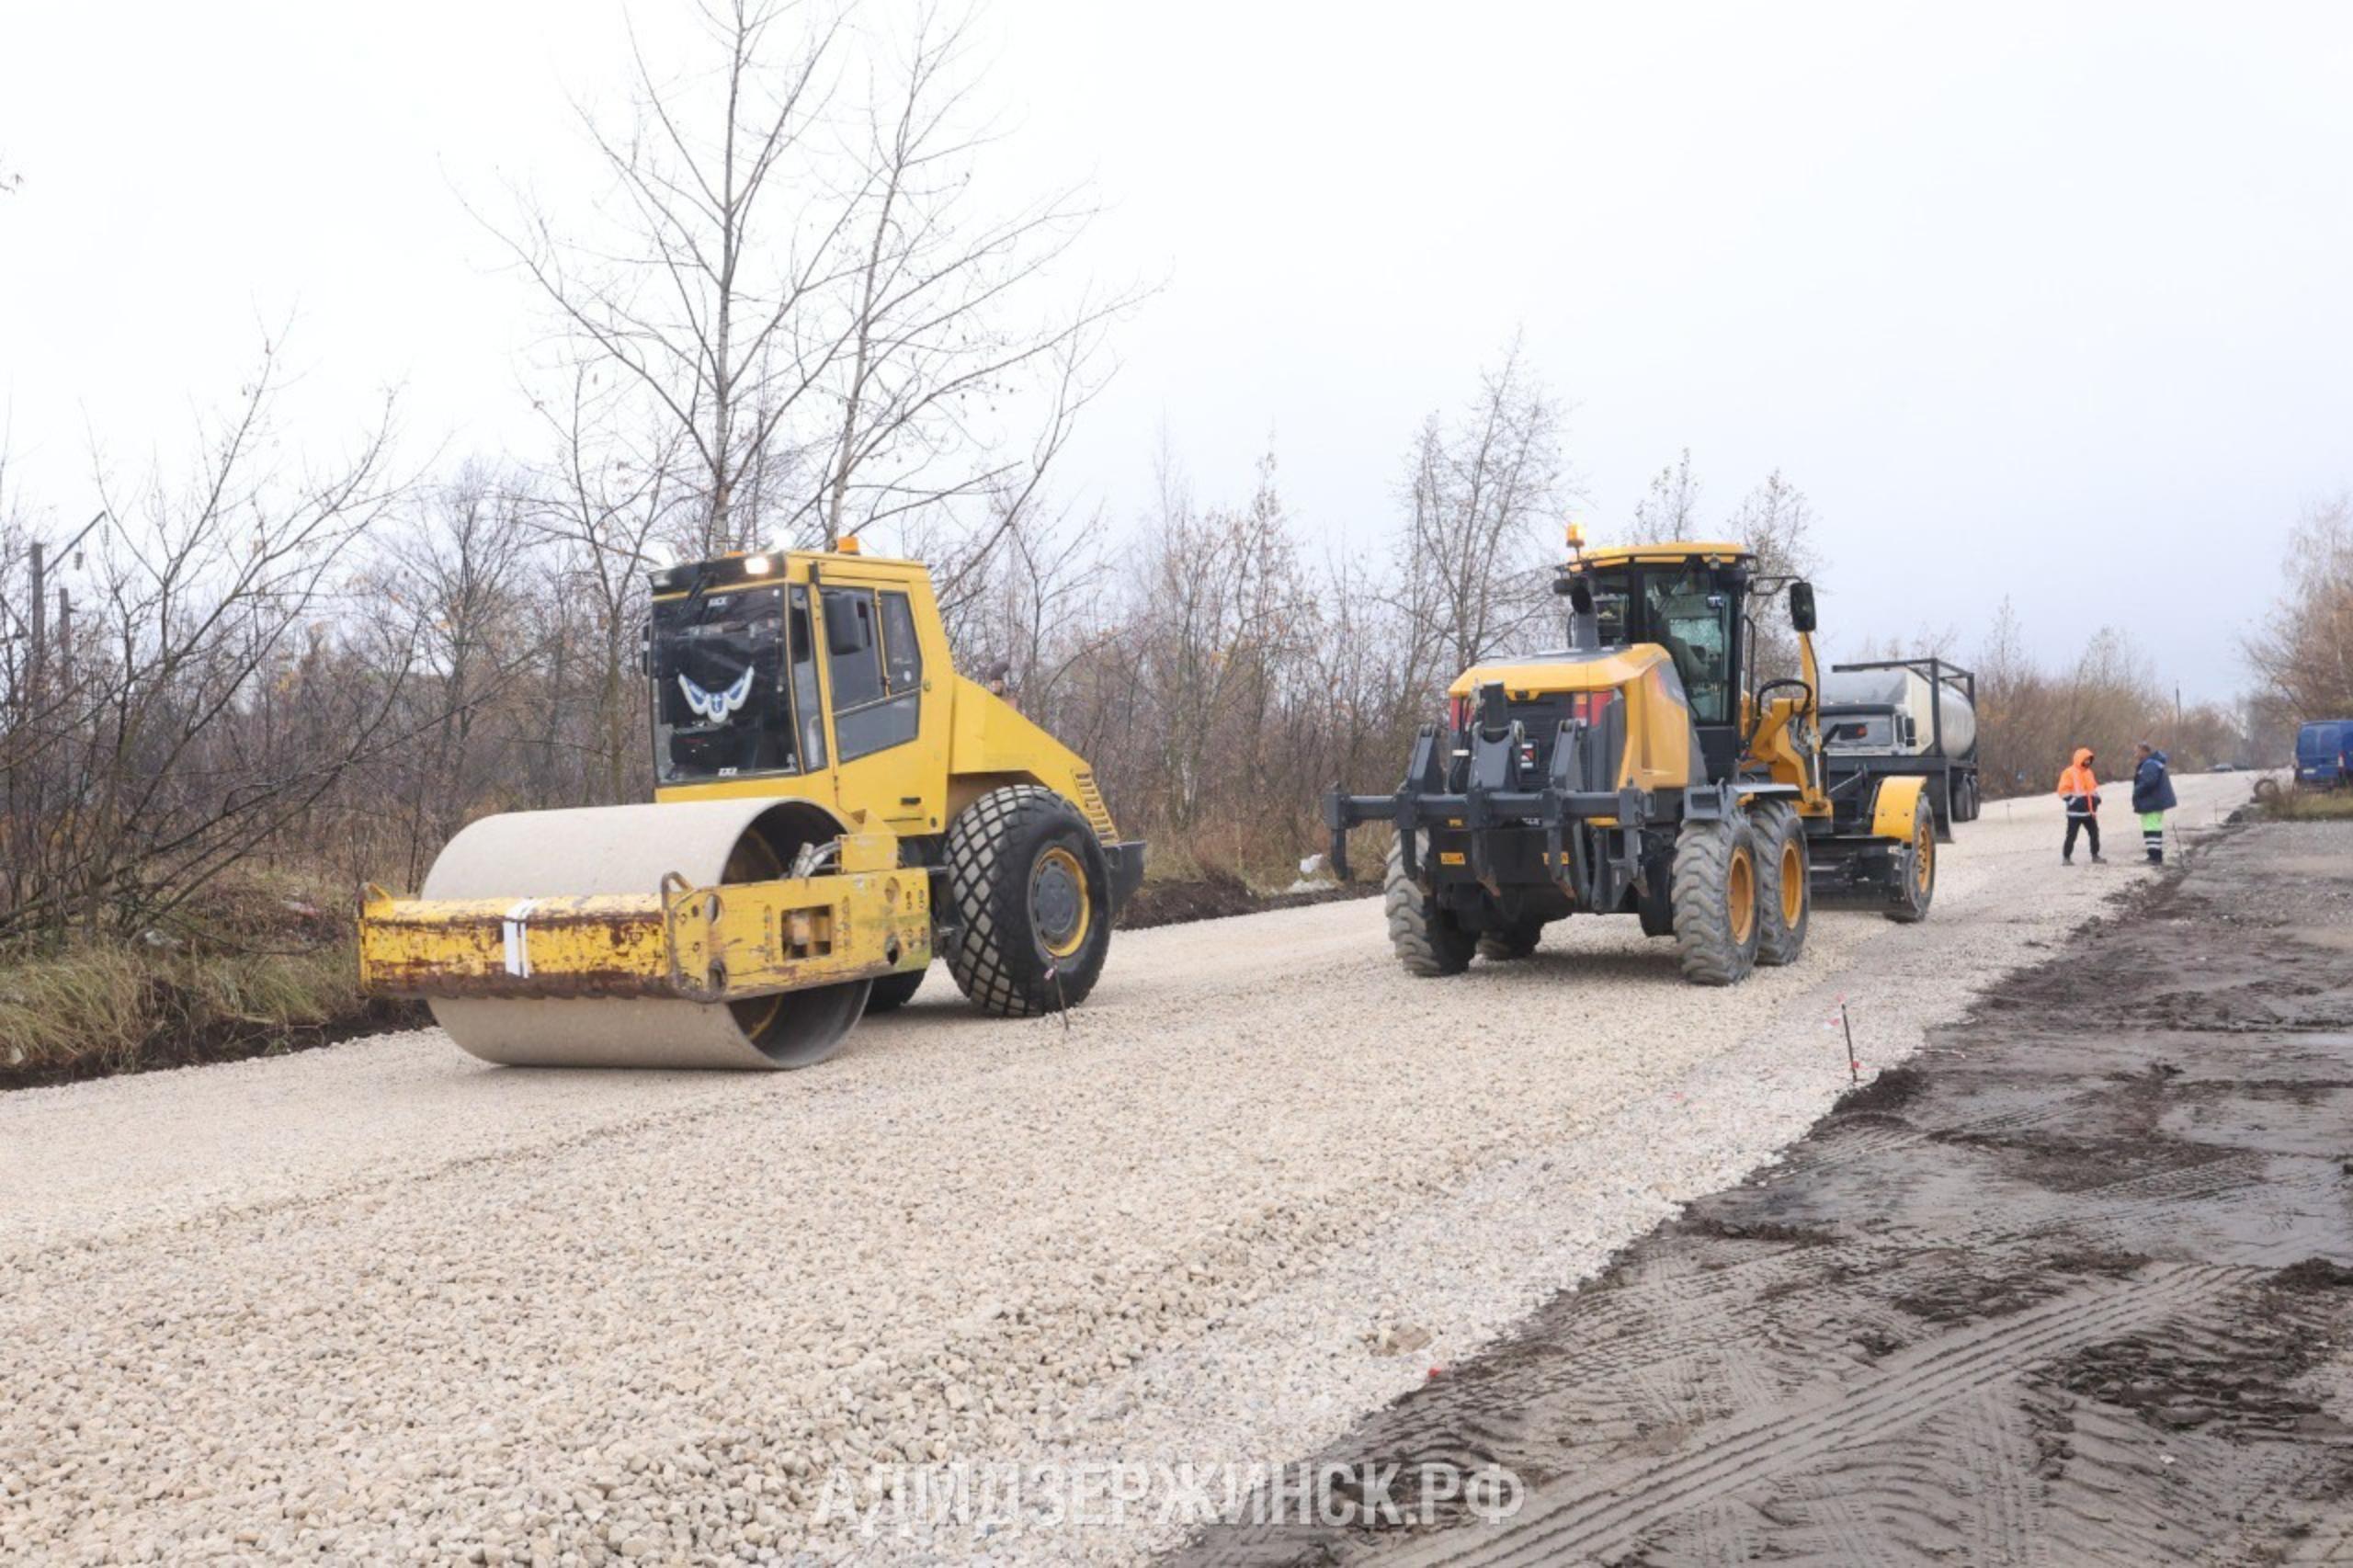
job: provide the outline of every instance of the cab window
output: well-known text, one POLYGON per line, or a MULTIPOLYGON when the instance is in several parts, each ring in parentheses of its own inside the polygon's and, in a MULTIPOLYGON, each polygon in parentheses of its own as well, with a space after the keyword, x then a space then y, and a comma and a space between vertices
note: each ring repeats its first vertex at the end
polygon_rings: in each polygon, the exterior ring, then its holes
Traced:
POLYGON ((920 654, 915 646, 913 619, 904 595, 864 588, 825 587, 821 594, 834 711, 834 725, 840 760, 845 763, 915 739, 919 720, 920 654), (892 653, 889 622, 904 622, 904 655, 892 653))
POLYGON ((904 593, 884 592, 880 595, 884 638, 884 669, 887 690, 894 696, 919 688, 922 676, 921 653, 909 598, 904 593))
POLYGON ((1646 618, 1655 638, 1671 654, 1689 701, 1695 722, 1703 725, 1720 725, 1733 722, 1732 596, 1716 584, 1711 572, 1692 570, 1649 574, 1644 584, 1646 618))
POLYGON ((794 695, 794 708, 799 717, 801 754, 807 770, 813 771, 826 767, 827 750, 817 673, 809 593, 805 587, 795 586, 790 589, 790 653, 794 695))
POLYGON ((880 656, 881 642, 876 623, 873 593, 866 589, 825 588, 822 596, 833 700, 837 714, 883 697, 880 656))

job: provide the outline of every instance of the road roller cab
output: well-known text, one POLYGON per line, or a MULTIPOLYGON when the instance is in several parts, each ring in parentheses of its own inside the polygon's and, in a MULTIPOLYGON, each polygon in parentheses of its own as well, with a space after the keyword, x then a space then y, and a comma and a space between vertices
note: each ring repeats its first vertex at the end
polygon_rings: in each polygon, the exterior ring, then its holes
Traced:
POLYGON ((1937 822, 1919 777, 1824 767, 1811 585, 1761 574, 1755 556, 1735 543, 1675 542, 1587 551, 1574 528, 1556 587, 1569 603, 1567 647, 1467 669, 1449 688, 1446 720, 1422 727, 1400 787, 1389 795, 1330 794, 1325 806, 1335 866, 1345 877, 1348 831, 1365 822, 1395 825, 1385 885, 1389 930, 1401 962, 1415 974, 1458 974, 1477 956, 1509 960, 1531 954, 1546 924, 1574 914, 1634 914, 1646 935, 1675 938, 1684 975, 1699 983, 1732 984, 1757 965, 1795 961, 1816 899, 1864 902, 1902 921, 1924 917, 1934 892, 1937 822), (1760 679, 1755 608, 1784 597, 1796 642, 1796 669, 1760 679))
POLYGON ((828 1056, 858 1017, 907 1001, 937 955, 976 1006, 1010 1017, 1058 1010, 1085 999, 1105 961, 1113 916, 1142 877, 1143 846, 1121 840, 1086 764, 1002 698, 955 671, 926 569, 920 562, 866 557, 848 540, 840 551, 734 555, 654 573, 645 642, 656 798, 654 803, 507 814, 472 823, 445 846, 415 900, 368 888, 358 932, 362 983, 372 994, 425 997, 458 1043, 487 1060, 518 1063, 797 1066, 828 1056))

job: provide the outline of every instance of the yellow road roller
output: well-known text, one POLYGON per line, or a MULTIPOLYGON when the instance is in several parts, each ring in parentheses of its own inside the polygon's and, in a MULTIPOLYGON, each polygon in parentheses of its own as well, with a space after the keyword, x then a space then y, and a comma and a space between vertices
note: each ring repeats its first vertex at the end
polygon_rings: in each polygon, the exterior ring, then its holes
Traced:
POLYGON ((656 790, 654 803, 498 814, 470 824, 441 850, 415 899, 366 888, 358 932, 362 986, 372 994, 424 998, 452 1040, 477 1058, 514 1065, 794 1068, 825 1060, 863 1014, 903 1005, 938 956, 973 1006, 1009 1017, 1062 1010, 1085 999, 1104 966, 1114 915, 1142 880, 1143 844, 1120 838, 1087 764, 1001 697, 955 671, 926 568, 919 562, 866 556, 847 539, 835 551, 733 555, 654 572, 645 645, 656 790))

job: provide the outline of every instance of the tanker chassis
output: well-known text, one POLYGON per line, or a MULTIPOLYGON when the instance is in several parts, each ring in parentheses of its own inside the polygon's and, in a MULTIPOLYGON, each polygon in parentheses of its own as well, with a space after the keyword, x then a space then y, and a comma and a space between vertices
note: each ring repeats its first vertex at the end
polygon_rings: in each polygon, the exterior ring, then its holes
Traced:
POLYGON ((1824 737, 1824 765, 1828 793, 1835 799, 1866 797, 1873 790, 1870 780, 1890 777, 1919 777, 1928 781, 1925 792, 1934 807, 1938 840, 1950 843, 1953 824, 1976 820, 1982 804, 1977 750, 1975 679, 1972 672, 1934 657, 1837 664, 1824 680, 1820 717, 1824 737))

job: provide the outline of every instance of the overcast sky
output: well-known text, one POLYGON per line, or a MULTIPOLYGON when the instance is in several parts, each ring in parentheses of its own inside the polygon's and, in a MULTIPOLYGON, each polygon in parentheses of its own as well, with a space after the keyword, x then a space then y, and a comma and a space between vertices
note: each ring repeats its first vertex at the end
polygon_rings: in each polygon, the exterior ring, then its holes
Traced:
MULTIPOLYGON (((1403 449, 1425 412, 1461 402, 1515 330, 1571 415, 1567 442, 1591 533, 1608 539, 1657 469, 1688 445, 1715 515, 1776 466, 1810 495, 1822 519, 1824 619, 1846 641, 1952 625, 1968 646, 2006 594, 2038 647, 2055 656, 2100 623, 2123 625, 2192 700, 2238 689, 2237 631, 2262 609, 2299 507, 2353 479, 2353 6, 1404 6, 999 0, 992 94, 1017 117, 1005 171, 1040 184, 1090 175, 1112 207, 1089 245, 1095 271, 1167 282, 1118 340, 1123 369, 1085 428, 1063 483, 1132 522, 1163 427, 1203 498, 1240 497, 1271 439, 1287 500, 1313 538, 1371 544, 1392 518, 1403 449)), ((376 390, 399 384, 414 444, 494 453, 527 434, 516 367, 543 319, 465 208, 517 180, 561 196, 585 171, 569 101, 618 91, 623 46, 615 0, 408 0, 398 6, 235 0, 93 6, 0 0, 0 164, 23 182, 0 201, 0 386, 25 498, 62 518, 87 515, 92 437, 122 462, 174 449, 195 412, 233 393, 262 327, 294 320, 304 441, 354 423, 376 390)), ((641 30, 676 26, 664 0, 639 0, 641 30)))

